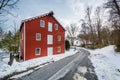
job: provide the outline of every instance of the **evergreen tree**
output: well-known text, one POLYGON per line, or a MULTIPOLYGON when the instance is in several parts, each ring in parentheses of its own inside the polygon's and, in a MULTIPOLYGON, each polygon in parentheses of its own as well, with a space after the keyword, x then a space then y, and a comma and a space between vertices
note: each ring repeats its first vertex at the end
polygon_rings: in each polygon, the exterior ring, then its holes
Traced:
POLYGON ((18 51, 19 49, 19 31, 18 31, 13 34, 10 30, 9 32, 5 34, 3 40, 2 38, 1 45, 0 44, 1 48, 5 49, 9 51, 18 51))
POLYGON ((70 42, 67 40, 65 40, 65 46, 66 50, 69 50, 70 48, 70 42))

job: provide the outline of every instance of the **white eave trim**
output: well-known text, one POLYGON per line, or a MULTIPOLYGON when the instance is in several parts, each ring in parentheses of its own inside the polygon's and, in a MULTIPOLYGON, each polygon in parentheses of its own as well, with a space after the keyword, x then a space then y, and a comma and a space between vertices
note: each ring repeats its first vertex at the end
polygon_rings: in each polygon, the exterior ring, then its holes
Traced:
POLYGON ((24 22, 31 21, 32 20, 43 17, 49 15, 49 13, 45 14, 38 16, 30 18, 23 20, 21 21, 24 22))

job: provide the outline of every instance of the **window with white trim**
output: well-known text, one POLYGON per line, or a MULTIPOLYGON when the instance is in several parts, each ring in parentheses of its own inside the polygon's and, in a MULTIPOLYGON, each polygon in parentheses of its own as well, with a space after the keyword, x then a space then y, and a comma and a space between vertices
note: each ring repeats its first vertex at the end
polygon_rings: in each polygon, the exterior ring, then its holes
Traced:
POLYGON ((61 36, 59 34, 57 37, 58 41, 61 41, 61 36))
POLYGON ((48 31, 51 32, 52 32, 52 23, 50 22, 48 22, 48 31))
POLYGON ((45 21, 44 20, 40 20, 40 27, 45 27, 45 21))
POLYGON ((61 47, 58 47, 57 50, 59 52, 61 52, 61 47))
POLYGON ((40 33, 36 33, 36 40, 41 40, 41 34, 40 33))
POLYGON ((54 26, 55 30, 58 30, 58 24, 55 24, 54 26))
POLYGON ((41 51, 41 48, 36 48, 35 53, 36 55, 40 55, 41 51))
POLYGON ((47 35, 47 44, 53 44, 53 35, 47 35))

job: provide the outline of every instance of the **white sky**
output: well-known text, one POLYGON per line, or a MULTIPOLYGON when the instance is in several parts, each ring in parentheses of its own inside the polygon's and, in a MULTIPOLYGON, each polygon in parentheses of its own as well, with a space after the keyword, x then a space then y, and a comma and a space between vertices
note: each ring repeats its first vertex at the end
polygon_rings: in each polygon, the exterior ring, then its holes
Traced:
POLYGON ((56 18, 63 26, 64 27, 68 26, 71 23, 77 23, 79 26, 79 20, 83 18, 85 13, 84 12, 85 7, 89 5, 92 6, 93 9, 95 9, 95 7, 100 6, 104 3, 105 0, 19 0, 21 1, 17 4, 17 8, 16 8, 10 11, 15 15, 14 17, 10 15, 7 16, 8 20, 8 22, 5 28, 4 29, 8 30, 12 28, 13 22, 19 23, 18 24, 19 27, 21 20, 25 20, 24 19, 36 16, 53 11, 56 18))

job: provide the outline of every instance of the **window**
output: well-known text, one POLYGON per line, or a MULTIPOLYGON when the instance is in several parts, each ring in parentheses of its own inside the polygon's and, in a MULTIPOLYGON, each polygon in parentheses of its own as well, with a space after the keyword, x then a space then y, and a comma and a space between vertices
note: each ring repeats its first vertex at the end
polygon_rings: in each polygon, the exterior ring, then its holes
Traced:
POLYGON ((59 47, 57 48, 58 52, 61 52, 61 47, 59 47))
POLYGON ((40 20, 40 27, 45 27, 45 21, 44 20, 40 20))
POLYGON ((53 35, 48 35, 47 38, 47 43, 49 44, 53 44, 53 35))
POLYGON ((52 32, 52 23, 50 22, 48 22, 48 31, 51 32, 52 32))
POLYGON ((58 30, 58 24, 55 24, 54 26, 55 30, 58 30))
POLYGON ((60 35, 57 37, 59 42, 60 40, 61 42, 61 36, 60 35))
POLYGON ((35 50, 36 55, 40 55, 41 51, 41 48, 36 48, 36 52, 35 50))
POLYGON ((36 33, 36 40, 41 40, 41 34, 40 33, 36 33))

